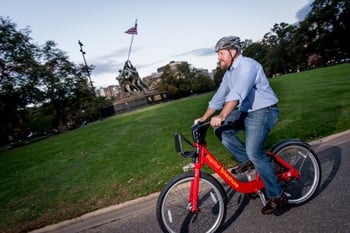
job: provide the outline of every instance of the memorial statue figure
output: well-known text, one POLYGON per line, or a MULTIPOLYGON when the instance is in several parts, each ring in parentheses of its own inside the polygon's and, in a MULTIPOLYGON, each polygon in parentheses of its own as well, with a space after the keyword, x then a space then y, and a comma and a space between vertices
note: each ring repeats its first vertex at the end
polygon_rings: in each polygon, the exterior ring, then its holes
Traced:
POLYGON ((124 65, 123 69, 119 71, 119 76, 115 79, 117 79, 123 91, 127 92, 142 91, 148 90, 148 88, 146 84, 142 81, 136 69, 132 64, 130 60, 127 60, 124 65))

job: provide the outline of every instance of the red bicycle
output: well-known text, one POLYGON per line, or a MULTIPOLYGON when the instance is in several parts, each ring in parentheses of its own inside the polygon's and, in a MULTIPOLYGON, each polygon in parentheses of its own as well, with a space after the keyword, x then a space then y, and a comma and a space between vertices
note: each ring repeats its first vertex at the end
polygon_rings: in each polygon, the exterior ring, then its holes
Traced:
MULTIPOLYGON (((163 232, 215 232, 219 230, 225 220, 227 203, 227 198, 223 187, 219 181, 211 175, 201 170, 206 164, 214 171, 233 189, 240 193, 259 196, 264 206, 267 203, 264 195, 264 185, 258 173, 251 177, 251 171, 247 172, 248 180, 242 181, 233 176, 215 157, 206 147, 206 135, 210 122, 195 124, 192 128, 193 143, 188 140, 180 133, 174 133, 176 151, 183 156, 192 158, 192 170, 183 173, 173 178, 163 189, 158 198, 156 206, 156 214, 159 225, 163 232), (184 151, 184 142, 189 143, 193 149, 190 151, 184 151)), ((295 205, 299 205, 305 203, 311 198, 318 188, 320 183, 321 175, 320 165, 316 154, 307 143, 299 140, 285 140, 272 147, 272 149, 266 152, 270 159, 272 166, 285 194, 288 196, 288 204, 295 205)))

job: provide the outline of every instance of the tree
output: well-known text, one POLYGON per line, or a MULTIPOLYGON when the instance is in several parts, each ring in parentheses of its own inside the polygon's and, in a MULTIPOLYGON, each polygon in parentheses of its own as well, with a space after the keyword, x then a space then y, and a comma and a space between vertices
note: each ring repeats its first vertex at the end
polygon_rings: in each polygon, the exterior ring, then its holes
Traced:
POLYGON ((66 123, 71 120, 70 117, 84 121, 85 120, 94 120, 90 118, 96 118, 97 114, 97 105, 92 90, 88 87, 87 80, 84 75, 86 69, 82 66, 78 67, 67 59, 69 58, 60 50, 56 47, 56 43, 48 40, 42 48, 42 57, 41 88, 45 95, 45 103, 51 105, 53 110, 53 114, 55 117, 55 125, 62 131, 64 131, 66 123), (92 103, 93 105, 92 112, 89 107, 92 103), (85 118, 81 116, 85 114, 85 118))
POLYGON ((78 123, 86 121, 93 121, 100 117, 98 104, 93 91, 89 86, 87 82, 87 69, 82 65, 78 66, 69 61, 65 53, 58 49, 55 41, 48 41, 42 46, 37 45, 32 43, 29 29, 17 30, 17 25, 10 20, 0 17, 0 118, 1 122, 0 133, 0 141, 2 145, 7 142, 9 136, 14 137, 14 140, 18 140, 26 134, 27 130, 40 131, 44 131, 45 127, 54 128, 65 130, 65 125, 72 120, 78 123))
POLYGON ((161 80, 157 88, 162 91, 167 91, 170 97, 175 99, 183 97, 190 95, 194 93, 201 93, 213 90, 214 86, 215 86, 213 80, 211 80, 209 76, 206 75, 201 71, 195 68, 193 68, 186 63, 176 65, 175 69, 168 65, 165 68, 161 76, 161 80))
POLYGON ((218 63, 214 74, 214 79, 215 87, 219 87, 220 84, 226 71, 227 70, 221 69, 219 64, 218 63))
POLYGON ((300 29, 305 36, 305 43, 309 55, 314 54, 320 55, 323 60, 324 65, 329 62, 333 62, 335 59, 348 58, 350 54, 350 48, 349 44, 350 38, 350 5, 349 1, 341 0, 315 0, 312 5, 312 11, 308 14, 306 18, 302 23, 300 29))
POLYGON ((294 39, 297 27, 286 23, 274 24, 274 26, 270 32, 264 35, 263 43, 268 47, 268 51, 266 55, 265 66, 269 70, 270 76, 273 74, 286 73, 295 71, 298 61, 295 59, 301 45, 294 43, 294 39))
POLYGON ((211 91, 215 89, 215 82, 206 75, 202 74, 204 73, 199 73, 194 76, 194 77, 191 84, 192 88, 192 93, 203 93, 211 91))
POLYGON ((270 68, 268 65, 268 61, 267 59, 269 50, 267 45, 261 42, 251 43, 243 52, 243 55, 246 56, 253 58, 259 62, 261 63, 264 68, 267 75, 268 76, 270 76, 271 73, 270 68))
POLYGON ((7 19, 0 17, 0 117, 1 125, 0 132, 1 142, 7 141, 7 136, 12 134, 15 138, 20 135, 14 135, 14 132, 24 131, 20 129, 25 127, 24 123, 26 116, 25 107, 30 103, 35 103, 35 100, 39 98, 41 92, 36 86, 38 82, 37 69, 39 65, 36 60, 37 52, 37 47, 30 42, 31 38, 29 37, 30 31, 27 27, 27 29, 17 31, 17 25, 7 19))
POLYGON ((169 65, 167 65, 164 70, 160 78, 161 79, 159 83, 158 88, 160 91, 164 91, 168 92, 169 96, 172 98, 178 98, 178 94, 179 90, 176 77, 172 74, 171 70, 169 65))

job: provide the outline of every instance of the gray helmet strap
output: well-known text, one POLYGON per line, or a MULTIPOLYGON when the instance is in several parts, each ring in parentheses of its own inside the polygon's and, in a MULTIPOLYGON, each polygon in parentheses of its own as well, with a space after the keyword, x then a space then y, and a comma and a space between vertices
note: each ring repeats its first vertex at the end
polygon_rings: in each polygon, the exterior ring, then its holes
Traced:
POLYGON ((231 48, 231 49, 227 49, 227 50, 229 53, 231 57, 231 63, 228 67, 227 69, 228 71, 231 67, 233 63, 235 58, 237 57, 239 53, 237 48, 231 48), (234 55, 233 57, 230 51, 232 49, 235 49, 236 51, 235 57, 234 55))

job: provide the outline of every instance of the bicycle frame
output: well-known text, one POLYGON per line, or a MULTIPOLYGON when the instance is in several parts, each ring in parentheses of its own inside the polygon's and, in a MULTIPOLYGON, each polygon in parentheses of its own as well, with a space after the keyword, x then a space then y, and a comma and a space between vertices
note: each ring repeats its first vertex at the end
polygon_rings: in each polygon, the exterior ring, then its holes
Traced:
MULTIPOLYGON (((219 162, 213 154, 208 150, 204 141, 205 135, 205 130, 204 132, 196 133, 194 134, 194 138, 200 138, 193 143, 194 149, 191 153, 189 152, 184 152, 181 150, 183 155, 187 153, 187 157, 193 157, 194 165, 194 179, 191 184, 190 191, 189 203, 191 203, 189 209, 193 213, 199 212, 198 203, 199 182, 200 178, 200 171, 206 164, 225 181, 230 187, 238 192, 246 194, 255 193, 262 195, 261 190, 264 188, 264 184, 260 177, 258 173, 256 173, 256 179, 246 182, 241 181, 236 178, 227 170, 223 164, 219 162)), ((277 177, 278 180, 289 180, 293 178, 299 179, 301 176, 298 170, 282 159, 277 155, 267 150, 266 154, 283 167, 286 168, 286 171, 279 174, 277 177)), ((260 197, 265 205, 265 198, 261 195, 260 197)))
POLYGON ((216 158, 206 147, 207 146, 200 145, 196 145, 197 143, 196 144, 195 142, 195 146, 199 146, 199 151, 200 151, 198 163, 194 166, 196 171, 196 165, 200 169, 206 164, 214 171, 233 189, 239 192, 244 193, 251 193, 256 192, 264 187, 264 185, 259 175, 257 173, 256 179, 250 182, 243 182, 234 177, 216 158))
MULTIPOLYGON (((193 162, 183 167, 184 173, 178 175, 171 179, 162 190, 159 195, 156 206, 156 214, 158 223, 163 232, 217 232, 223 225, 231 199, 227 195, 227 189, 232 189, 234 196, 238 195, 234 200, 240 200, 242 196, 246 195, 254 199, 259 197, 263 205, 266 206, 267 202, 264 191, 265 187, 257 167, 256 170, 249 169, 238 176, 233 174, 227 169, 224 166, 207 147, 206 138, 207 131, 211 127, 210 122, 199 122, 192 126, 192 136, 193 140, 188 140, 180 133, 175 132, 174 136, 175 142, 175 151, 182 156, 190 159, 193 162), (207 165, 216 175, 210 174, 202 170, 207 165)), ((310 145, 303 141, 292 139, 288 139, 277 143, 269 150, 265 152, 277 179, 284 193, 288 197, 287 203, 291 205, 301 205, 311 199, 319 187, 321 178, 321 168, 317 155, 312 149, 310 145)), ((241 207, 239 203, 238 204, 237 208, 241 207)))

